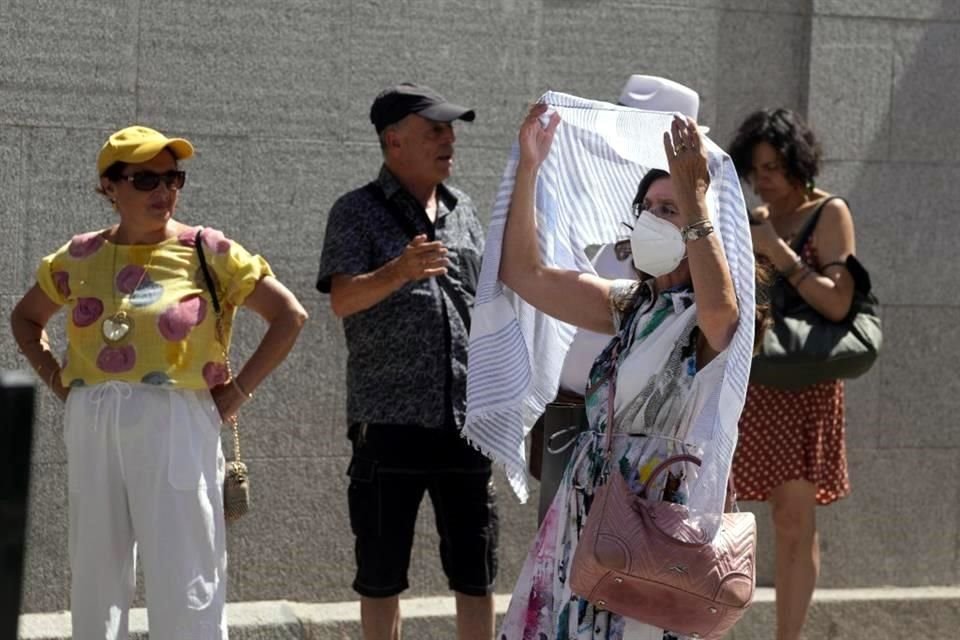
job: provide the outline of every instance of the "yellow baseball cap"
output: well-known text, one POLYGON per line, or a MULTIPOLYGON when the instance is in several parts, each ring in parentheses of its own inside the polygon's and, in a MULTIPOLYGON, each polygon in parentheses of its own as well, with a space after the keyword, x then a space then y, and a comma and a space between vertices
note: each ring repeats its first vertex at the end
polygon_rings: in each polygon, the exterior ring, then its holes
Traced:
POLYGON ((138 125, 134 125, 114 132, 100 150, 97 160, 97 167, 98 175, 102 175, 114 162, 122 162, 134 164, 149 161, 165 148, 170 147, 177 159, 181 160, 193 157, 194 149, 191 143, 185 139, 179 138, 168 138, 156 130, 138 125))

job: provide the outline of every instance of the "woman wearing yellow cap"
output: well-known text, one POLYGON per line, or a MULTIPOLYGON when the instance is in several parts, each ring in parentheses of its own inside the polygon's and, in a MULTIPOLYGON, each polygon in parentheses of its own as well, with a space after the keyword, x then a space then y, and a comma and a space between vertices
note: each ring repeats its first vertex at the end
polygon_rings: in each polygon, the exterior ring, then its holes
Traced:
POLYGON ((112 204, 119 221, 106 229, 79 234, 40 262, 35 284, 18 303, 10 317, 15 340, 41 379, 64 401, 70 511, 71 604, 74 638, 127 638, 127 612, 134 589, 136 548, 143 559, 151 639, 227 638, 225 617, 226 561, 222 488, 224 465, 219 436, 222 423, 233 416, 292 348, 307 315, 293 294, 274 277, 268 264, 216 230, 186 225, 173 218, 186 175, 178 163, 194 155, 191 143, 135 125, 112 134, 98 155, 99 192, 112 204), (232 375, 226 356, 234 313, 240 304, 253 309, 270 324, 251 358, 232 375), (44 328, 52 316, 66 305, 66 355, 62 360, 54 357, 44 328))

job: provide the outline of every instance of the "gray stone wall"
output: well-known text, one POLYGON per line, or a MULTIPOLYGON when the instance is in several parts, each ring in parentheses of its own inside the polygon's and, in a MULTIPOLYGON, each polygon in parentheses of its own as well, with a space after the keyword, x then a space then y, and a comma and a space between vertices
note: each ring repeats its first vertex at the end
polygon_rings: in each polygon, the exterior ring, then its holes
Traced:
MULTIPOLYGON (((402 79, 423 82, 478 111, 477 123, 460 126, 455 183, 472 194, 486 217, 517 125, 529 103, 547 88, 612 100, 629 73, 642 72, 668 76, 696 88, 702 95, 701 119, 724 145, 742 116, 760 106, 786 105, 807 113, 828 150, 821 185, 849 197, 857 225, 858 252, 871 270, 885 306, 886 350, 874 371, 849 386, 849 447, 854 495, 820 513, 824 552, 822 586, 943 585, 960 583, 957 482, 960 439, 952 425, 960 407, 958 304, 953 260, 960 179, 955 153, 959 135, 952 106, 960 90, 960 9, 947 0, 679 0, 670 3, 634 0, 421 0, 322 2, 279 0, 220 2, 87 0, 23 2, 0 0, 0 311, 4 318, 31 281, 37 260, 79 231, 108 225, 113 216, 93 192, 95 151, 112 130, 136 122, 190 138, 197 146, 179 218, 217 227, 269 259, 280 278, 298 294, 312 316, 294 354, 261 389, 243 416, 244 446, 253 477, 254 512, 230 530, 230 600, 351 600, 352 546, 345 506, 344 343, 339 323, 312 287, 328 208, 338 195, 375 175, 380 155, 366 112, 379 89, 402 79)), ((68 607, 65 462, 57 401, 42 393, 35 441, 25 611, 49 611, 68 607)), ((509 591, 534 530, 536 499, 519 506, 501 479, 502 534, 500 591, 509 591)), ((430 509, 423 509, 411 577, 413 594, 445 593, 430 509)), ((238 359, 251 352, 264 325, 251 314, 243 314, 235 347, 238 359)), ((0 332, 0 367, 23 366, 8 332, 0 332)), ((761 582, 771 582, 769 527, 764 524, 761 582)))

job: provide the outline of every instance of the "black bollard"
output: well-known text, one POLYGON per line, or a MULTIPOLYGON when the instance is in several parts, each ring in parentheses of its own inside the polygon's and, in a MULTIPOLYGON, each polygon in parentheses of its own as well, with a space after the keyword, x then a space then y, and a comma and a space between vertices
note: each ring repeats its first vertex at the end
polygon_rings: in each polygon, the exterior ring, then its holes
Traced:
POLYGON ((32 437, 34 413, 34 377, 22 372, 0 372, 0 639, 13 639, 17 637, 18 617, 21 604, 24 553, 32 437))

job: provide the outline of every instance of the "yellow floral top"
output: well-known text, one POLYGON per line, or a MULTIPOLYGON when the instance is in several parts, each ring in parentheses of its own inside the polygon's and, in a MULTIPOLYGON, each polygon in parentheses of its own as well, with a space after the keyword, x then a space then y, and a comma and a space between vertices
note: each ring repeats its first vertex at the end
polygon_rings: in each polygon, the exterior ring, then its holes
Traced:
MULTIPOLYGON (((228 378, 223 353, 215 331, 216 318, 195 245, 197 226, 156 245, 117 245, 105 239, 102 230, 78 235, 56 252, 42 259, 36 274, 38 285, 56 304, 68 306, 67 335, 68 346, 60 382, 70 386, 91 385, 111 380, 195 389, 217 386, 228 378), (126 331, 117 331, 117 324, 127 324, 126 331), (118 312, 123 312, 128 320, 118 320, 118 312)), ((273 273, 264 258, 253 255, 215 229, 205 228, 202 235, 204 252, 223 312, 224 337, 228 347, 236 308, 243 303, 260 279, 273 273)))

